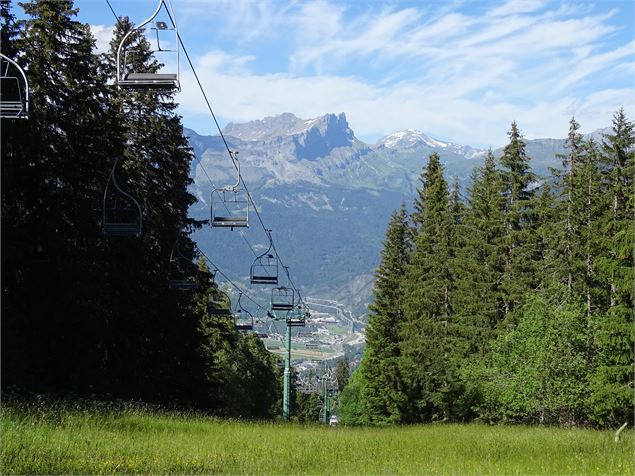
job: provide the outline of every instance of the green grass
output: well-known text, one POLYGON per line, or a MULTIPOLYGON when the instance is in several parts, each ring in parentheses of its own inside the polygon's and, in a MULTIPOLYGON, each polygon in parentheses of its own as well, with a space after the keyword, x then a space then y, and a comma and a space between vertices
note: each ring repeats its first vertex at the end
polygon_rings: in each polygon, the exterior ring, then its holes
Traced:
POLYGON ((328 428, 317 425, 304 426, 279 423, 250 423, 130 409, 120 411, 54 410, 18 410, 4 407, 1 413, 1 474, 201 474, 455 474, 537 474, 554 475, 633 474, 633 431, 625 431, 619 444, 613 441, 613 433, 582 429, 469 425, 427 425, 386 428, 328 428))

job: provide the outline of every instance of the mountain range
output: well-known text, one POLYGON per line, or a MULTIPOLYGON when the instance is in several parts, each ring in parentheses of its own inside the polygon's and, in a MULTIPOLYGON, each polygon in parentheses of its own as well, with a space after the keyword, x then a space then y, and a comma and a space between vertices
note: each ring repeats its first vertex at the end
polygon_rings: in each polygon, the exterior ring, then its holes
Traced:
MULTIPOLYGON (((229 149, 237 152, 242 177, 257 204, 260 217, 267 228, 271 228, 277 250, 297 287, 306 295, 335 299, 349 306, 358 314, 363 314, 370 300, 374 268, 378 265, 384 233, 391 213, 403 202, 410 207, 423 165, 432 152, 438 153, 445 166, 448 182, 458 181, 464 191, 474 167, 482 163, 488 151, 435 139, 418 130, 410 129, 393 133, 370 145, 357 139, 344 114, 329 114, 305 121, 290 113, 240 124, 230 123, 222 130, 229 149)), ((230 279, 248 284, 250 266, 257 255, 268 250, 268 240, 254 213, 250 213, 250 228, 232 230, 206 227, 193 235, 199 246, 230 279)), ((198 160, 192 170, 194 181, 192 191, 200 201, 190 209, 195 218, 209 218, 212 189, 236 183, 236 170, 229 157, 222 136, 201 136, 192 130, 185 129, 198 160)), ((565 152, 565 139, 538 139, 527 141, 526 150, 535 173, 546 176, 550 167, 556 167, 561 163, 556 154, 565 152)), ((264 305, 268 300, 267 289, 249 289, 264 305)), ((500 155, 503 149, 495 149, 493 154, 500 155)), ((599 139, 603 130, 592 134, 599 139)))

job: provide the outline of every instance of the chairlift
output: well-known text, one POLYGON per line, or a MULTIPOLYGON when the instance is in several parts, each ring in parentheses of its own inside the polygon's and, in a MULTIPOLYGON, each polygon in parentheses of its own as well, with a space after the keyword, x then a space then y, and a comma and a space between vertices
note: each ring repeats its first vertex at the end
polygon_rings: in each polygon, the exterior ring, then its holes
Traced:
POLYGON ((297 306, 297 308, 287 313, 286 324, 291 327, 306 326, 306 320, 309 315, 308 309, 304 309, 303 304, 297 306))
POLYGON ((179 241, 178 238, 172 250, 170 257, 170 270, 169 285, 170 289, 176 290, 191 291, 197 288, 196 278, 199 273, 198 267, 189 259, 186 258, 182 253, 179 247, 179 241))
POLYGON ((29 87, 27 78, 25 72, 16 62, 0 52, 0 118, 17 119, 27 119, 29 106, 29 87))
POLYGON ((253 314, 244 308, 241 303, 242 293, 241 291, 237 304, 237 308, 234 316, 235 322, 235 326, 236 330, 244 332, 253 331, 254 327, 254 319, 253 314))
POLYGON ((232 316, 231 307, 231 301, 229 295, 221 290, 216 291, 222 296, 218 299, 213 300, 208 304, 207 311, 209 315, 214 316, 232 316))
POLYGON ((174 14, 170 0, 159 0, 157 7, 152 15, 127 33, 122 39, 117 50, 116 61, 117 75, 116 80, 119 87, 135 89, 181 90, 180 85, 179 58, 179 36, 174 14), (167 53, 176 58, 176 72, 166 73, 133 70, 128 61, 128 54, 134 54, 136 50, 127 44, 135 32, 142 32, 144 27, 151 23, 150 31, 154 32, 154 40, 149 42, 153 45, 153 53, 167 53), (174 32, 174 38, 176 49, 165 49, 161 43, 161 37, 165 37, 166 32, 174 32), (167 21, 153 21, 161 11, 163 7, 167 13, 167 21))
POLYGON ((264 253, 256 258, 250 269, 250 280, 251 284, 255 284, 278 285, 278 258, 272 252, 273 243, 271 236, 271 230, 267 230, 267 235, 269 239, 269 247, 264 253))
POLYGON ((293 288, 288 288, 284 286, 272 288, 271 297, 271 309, 275 311, 277 310, 284 311, 292 311, 294 308, 294 298, 295 294, 293 288))
POLYGON ((249 227, 249 217, 250 199, 245 189, 240 187, 241 178, 240 171, 240 164, 236 156, 238 152, 230 152, 230 156, 237 170, 237 174, 236 183, 228 186, 213 189, 211 195, 211 227, 223 227, 232 229, 236 227, 249 227))
POLYGON ((105 236, 129 236, 140 237, 142 229, 142 210, 140 204, 129 194, 120 188, 116 180, 115 170, 120 159, 116 159, 112 169, 103 195, 102 212, 102 230, 105 236))

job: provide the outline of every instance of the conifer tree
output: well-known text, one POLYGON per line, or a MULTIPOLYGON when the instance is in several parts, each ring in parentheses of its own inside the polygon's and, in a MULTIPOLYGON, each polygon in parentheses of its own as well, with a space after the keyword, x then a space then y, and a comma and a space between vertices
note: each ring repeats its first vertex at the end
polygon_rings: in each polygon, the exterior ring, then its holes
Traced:
POLYGON ((95 263, 94 251, 98 230, 96 218, 99 214, 103 179, 101 167, 114 153, 110 137, 116 130, 108 113, 108 93, 104 77, 100 73, 98 57, 92 53, 94 42, 88 26, 74 20, 77 11, 71 1, 42 1, 22 5, 28 18, 18 24, 22 32, 14 41, 15 50, 23 52, 20 57, 29 79, 30 95, 29 121, 2 120, 2 209, 3 243, 11 243, 18 255, 3 253, 3 332, 7 328, 22 345, 18 355, 9 356, 6 362, 19 361, 23 372, 15 373, 9 370, 3 383, 41 390, 82 390, 98 388, 102 380, 104 349, 102 341, 106 324, 103 312, 102 271, 95 263))
POLYGON ((510 141, 505 147, 500 160, 503 184, 503 193, 506 200, 504 217, 505 231, 506 261, 501 287, 504 294, 505 313, 509 314, 522 302, 523 296, 526 291, 535 287, 537 279, 536 266, 538 245, 536 243, 534 204, 535 191, 531 188, 536 179, 530 167, 530 160, 525 151, 525 143, 515 121, 508 134, 510 141))
POLYGON ((369 306, 370 311, 366 335, 366 347, 359 377, 361 382, 360 405, 363 409, 362 415, 371 423, 397 422, 400 418, 400 404, 402 400, 398 364, 400 335, 399 330, 403 320, 403 280, 410 253, 410 234, 406 209, 403 203, 400 210, 394 212, 389 223, 373 290, 374 302, 369 306))
POLYGON ((504 271, 505 253, 503 245, 504 235, 502 177, 496 167, 496 159, 490 149, 482 167, 476 168, 472 174, 472 183, 469 190, 468 205, 464 220, 457 230, 463 239, 455 260, 456 284, 454 312, 459 340, 463 348, 462 352, 465 357, 474 354, 482 356, 488 353, 489 340, 493 337, 497 324, 503 319, 503 305, 500 284, 504 271))
POLYGON ((415 202, 417 230, 410 262, 405 274, 404 323, 402 332, 400 365, 405 387, 407 402, 402 421, 426 421, 450 418, 453 387, 452 372, 449 366, 448 327, 452 318, 452 293, 454 284, 450 262, 453 255, 452 242, 454 224, 450 212, 448 187, 438 155, 432 153, 421 177, 422 184, 415 202))
POLYGON ((605 315, 598 315, 594 342, 597 353, 597 369, 592 381, 593 392, 591 400, 595 420, 601 423, 617 424, 633 420, 633 349, 634 341, 633 318, 633 276, 633 220, 634 212, 635 136, 633 123, 627 119, 624 111, 620 110, 613 116, 613 131, 605 136, 603 143, 602 185, 604 189, 602 195, 604 199, 602 214, 599 218, 602 232, 601 251, 598 267, 608 292, 608 304, 605 315))
POLYGON ((559 214, 563 219, 563 226, 557 227, 562 231, 556 241, 562 249, 558 261, 564 269, 560 273, 564 283, 569 291, 573 290, 575 278, 577 284, 581 270, 579 257, 580 245, 580 226, 581 222, 579 215, 581 202, 579 201, 580 191, 576 189, 579 184, 579 170, 581 166, 581 156, 583 152, 583 143, 581 135, 578 131, 581 126, 572 117, 565 146, 568 150, 567 154, 561 155, 564 175, 562 182, 562 199, 560 203, 562 210, 559 214))
MULTIPOLYGON (((600 284, 597 262, 602 234, 600 230, 601 222, 598 218, 601 214, 602 205, 601 192, 602 188, 600 176, 599 161, 600 152, 596 143, 591 139, 583 144, 583 149, 580 159, 580 163, 573 187, 574 207, 576 223, 580 230, 579 246, 577 252, 583 263, 583 273, 580 292, 586 304, 587 315, 590 316, 592 312, 601 309, 602 304, 608 301, 606 288, 600 284)), ((574 280, 574 290, 578 289, 574 280)))

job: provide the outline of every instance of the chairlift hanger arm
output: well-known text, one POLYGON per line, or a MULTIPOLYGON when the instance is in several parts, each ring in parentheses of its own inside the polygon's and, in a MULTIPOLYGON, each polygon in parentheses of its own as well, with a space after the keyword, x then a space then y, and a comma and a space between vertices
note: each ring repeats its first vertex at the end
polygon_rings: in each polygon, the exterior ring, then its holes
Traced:
MULTIPOLYGON (((29 85, 27 77, 24 71, 17 62, 0 52, 0 56, 6 63, 6 69, 2 73, 3 78, 8 78, 9 72, 9 66, 12 65, 22 79, 24 87, 23 86, 24 101, 20 95, 19 100, 19 106, 17 103, 14 111, 11 107, 11 111, 13 114, 1 117, 23 119, 28 118, 29 108, 29 85)), ((18 81, 18 93, 20 93, 20 85, 18 81)))

